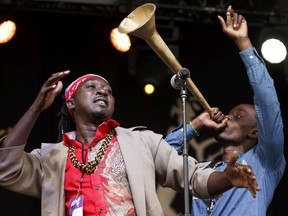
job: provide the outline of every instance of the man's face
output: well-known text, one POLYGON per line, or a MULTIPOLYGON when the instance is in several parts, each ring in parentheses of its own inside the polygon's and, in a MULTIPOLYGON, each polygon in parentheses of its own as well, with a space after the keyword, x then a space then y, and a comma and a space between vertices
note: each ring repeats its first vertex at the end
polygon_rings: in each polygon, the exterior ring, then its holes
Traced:
POLYGON ((228 120, 227 122, 227 126, 222 130, 218 131, 218 132, 215 137, 217 140, 231 143, 231 145, 239 145, 243 143, 248 137, 248 134, 252 132, 256 127, 256 114, 254 106, 249 104, 240 104, 232 109, 227 116, 228 120))
POLYGON ((115 105, 115 101, 112 93, 112 89, 110 85, 101 78, 94 78, 86 81, 76 90, 73 100, 74 102, 74 106, 73 111, 75 119, 79 117, 86 121, 91 121, 98 123, 100 123, 106 120, 111 118, 114 112, 115 105))

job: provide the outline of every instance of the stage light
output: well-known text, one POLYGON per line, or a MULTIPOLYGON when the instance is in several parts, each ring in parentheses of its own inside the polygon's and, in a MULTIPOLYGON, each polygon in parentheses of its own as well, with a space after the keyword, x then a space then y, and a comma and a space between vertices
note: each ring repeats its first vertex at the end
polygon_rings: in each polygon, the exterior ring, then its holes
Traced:
POLYGON ((144 92, 148 95, 150 95, 154 93, 155 89, 154 85, 150 83, 147 83, 144 87, 144 92))
POLYGON ((131 45, 131 43, 129 35, 124 33, 120 33, 118 30, 118 28, 113 28, 110 34, 110 39, 112 44, 118 51, 122 52, 126 52, 130 49, 131 45))
POLYGON ((273 64, 282 62, 286 57, 287 53, 287 50, 283 42, 277 39, 273 38, 269 39, 268 39, 262 44, 261 51, 263 56, 268 62, 273 63, 273 64))
POLYGON ((9 20, 7 20, 0 23, 0 44, 2 44, 6 43, 12 39, 16 32, 16 25, 13 21, 9 20))
POLYGON ((276 64, 280 63, 285 59, 287 54, 287 50, 286 46, 288 45, 287 40, 287 31, 284 27, 280 26, 276 26, 272 27, 265 27, 261 29, 259 42, 260 42, 261 51, 263 58, 267 61, 272 64, 276 64))

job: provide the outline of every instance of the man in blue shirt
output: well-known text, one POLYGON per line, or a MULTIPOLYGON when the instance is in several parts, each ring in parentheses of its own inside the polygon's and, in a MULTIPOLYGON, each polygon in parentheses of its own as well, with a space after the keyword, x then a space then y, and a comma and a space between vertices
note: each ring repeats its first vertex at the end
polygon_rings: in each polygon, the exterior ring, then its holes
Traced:
MULTIPOLYGON (((193 196, 192 207, 192 215, 222 215, 233 216, 246 215, 265 216, 268 207, 273 197, 274 192, 279 182, 283 175, 286 163, 284 156, 284 140, 283 125, 279 103, 273 80, 270 76, 263 60, 252 45, 248 35, 248 26, 246 21, 242 15, 236 14, 230 5, 226 14, 226 21, 220 16, 218 16, 223 32, 234 41, 240 51, 240 56, 245 66, 250 83, 254 93, 254 105, 248 104, 241 104, 235 107, 225 116, 226 120, 219 124, 215 121, 212 123, 215 118, 210 116, 206 111, 191 121, 187 126, 187 141, 198 135, 208 125, 210 129, 214 128, 215 132, 215 137, 222 145, 223 149, 222 162, 216 165, 215 169, 224 171, 233 151, 238 151, 239 160, 250 165, 255 173, 259 186, 261 190, 256 198, 253 198, 247 190, 239 188, 234 188, 224 193, 219 199, 211 199, 203 200, 193 196)), ((183 144, 183 135, 180 126, 165 138, 170 145, 177 149, 181 148, 183 144)))

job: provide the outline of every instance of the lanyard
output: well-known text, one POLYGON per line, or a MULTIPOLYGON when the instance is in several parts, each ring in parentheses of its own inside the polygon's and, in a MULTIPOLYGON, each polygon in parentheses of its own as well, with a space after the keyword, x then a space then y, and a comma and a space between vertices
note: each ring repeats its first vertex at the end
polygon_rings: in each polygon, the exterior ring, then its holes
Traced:
MULTIPOLYGON (((86 173, 82 170, 81 178, 80 181, 76 196, 76 198, 79 196, 81 189, 84 178, 84 175, 86 173)), ((85 161, 84 150, 84 146, 82 143, 82 148, 81 152, 82 156, 82 162, 84 165, 85 161)))
MULTIPOLYGON (((211 214, 213 209, 214 209, 216 203, 216 199, 210 199, 209 206, 207 206, 207 216, 211 216, 209 215, 211 214)), ((213 166, 213 169, 216 169, 216 167, 222 166, 226 163, 222 161, 218 162, 213 166)))

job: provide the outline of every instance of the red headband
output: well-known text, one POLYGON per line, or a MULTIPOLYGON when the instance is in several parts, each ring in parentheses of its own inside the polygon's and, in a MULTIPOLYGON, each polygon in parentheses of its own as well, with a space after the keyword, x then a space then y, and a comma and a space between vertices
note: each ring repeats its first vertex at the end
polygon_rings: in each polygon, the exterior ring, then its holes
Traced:
MULTIPOLYGON (((77 89, 80 85, 82 83, 87 79, 94 78, 99 78, 103 79, 107 84, 109 82, 104 78, 101 76, 93 74, 87 74, 80 77, 71 83, 65 90, 65 98, 66 102, 71 99, 74 95, 77 89)), ((72 117, 72 112, 69 108, 68 110, 72 117)))
POLYGON ((74 81, 66 88, 65 93, 65 97, 66 101, 67 101, 73 97, 77 89, 80 85, 83 82, 87 79, 92 78, 100 78, 104 80, 104 81, 108 83, 108 81, 104 78, 101 76, 93 74, 87 74, 85 75, 84 75, 80 77, 74 81))

